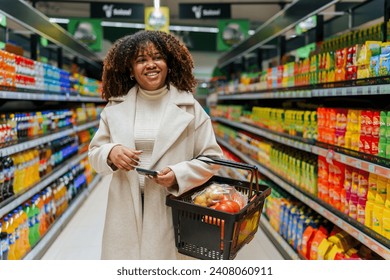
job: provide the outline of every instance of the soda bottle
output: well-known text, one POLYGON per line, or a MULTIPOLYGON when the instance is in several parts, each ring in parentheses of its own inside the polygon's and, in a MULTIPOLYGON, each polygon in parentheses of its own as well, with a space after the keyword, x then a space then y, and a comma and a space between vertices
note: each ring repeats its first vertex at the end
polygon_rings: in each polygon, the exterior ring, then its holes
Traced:
POLYGON ((14 191, 13 187, 14 175, 15 170, 13 160, 10 156, 6 156, 8 157, 5 157, 3 162, 4 172, 4 189, 7 197, 11 197, 14 196, 14 191))
MULTIPOLYGON (((26 203, 24 207, 24 212, 26 213, 28 220, 28 243, 30 244, 30 248, 31 248, 35 245, 34 240, 35 236, 34 231, 34 226, 35 222, 34 215, 33 211, 30 205, 30 203, 26 203)), ((33 203, 32 200, 31 203, 33 203)))
POLYGON ((35 194, 31 203, 32 218, 34 222, 32 223, 34 223, 31 229, 32 231, 32 239, 30 239, 30 244, 33 248, 39 240, 40 239, 39 228, 40 224, 39 217, 39 213, 40 215, 39 209, 37 206, 38 200, 37 202, 38 198, 35 194))

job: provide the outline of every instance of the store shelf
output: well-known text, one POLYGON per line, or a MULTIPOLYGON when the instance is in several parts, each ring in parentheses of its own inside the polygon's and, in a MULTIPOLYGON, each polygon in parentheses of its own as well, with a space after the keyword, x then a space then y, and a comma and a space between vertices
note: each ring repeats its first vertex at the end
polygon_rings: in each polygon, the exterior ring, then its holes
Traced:
POLYGON ((89 129, 89 128, 98 126, 100 121, 101 120, 97 120, 93 121, 83 124, 75 126, 74 129, 77 133, 78 132, 89 129))
POLYGON ((0 152, 0 156, 6 156, 14 154, 28 149, 36 147, 43 144, 51 142, 55 140, 72 134, 80 131, 85 130, 91 127, 96 126, 100 123, 96 120, 85 124, 73 126, 73 128, 63 130, 52 134, 37 138, 37 139, 30 140, 20 143, 2 148, 0 152))
POLYGON ((383 166, 370 162, 357 158, 343 154, 335 152, 331 149, 326 149, 316 146, 312 146, 312 153, 326 157, 328 161, 333 159, 340 162, 353 167, 372 173, 388 178, 390 178, 390 168, 383 166))
MULTIPOLYGON (((292 185, 282 179, 267 168, 231 146, 229 143, 217 137, 218 142, 235 154, 247 163, 258 166, 259 172, 266 176, 279 186, 304 203, 321 215, 339 227, 344 230, 382 257, 386 259, 390 259, 390 245, 385 245, 370 236, 357 227, 336 214, 336 210, 334 212, 312 198, 308 195, 299 190, 292 185)), ((390 240, 385 243, 390 244, 390 240)))
POLYGON ((302 90, 280 91, 276 91, 270 92, 270 90, 265 90, 265 92, 242 93, 230 94, 218 94, 218 100, 246 100, 269 99, 273 99, 278 98, 282 99, 287 98, 309 98, 313 97, 310 90, 302 90))
POLYGON ((261 128, 259 128, 249 125, 238 122, 228 120, 228 119, 218 117, 212 119, 216 121, 239 129, 241 129, 250 132, 256 135, 261 136, 273 141, 284 144, 288 146, 308 152, 312 152, 313 146, 310 144, 305 143, 302 141, 295 140, 290 138, 279 135, 277 133, 271 132, 261 128))
POLYGON ((301 259, 297 253, 278 232, 275 231, 275 230, 270 224, 267 218, 263 215, 262 216, 260 220, 260 226, 261 228, 267 236, 272 242, 285 259, 297 260, 301 259))
POLYGON ((36 260, 41 258, 50 246, 65 227, 66 225, 88 197, 90 193, 100 180, 102 178, 98 175, 96 175, 89 186, 81 192, 69 206, 65 212, 60 216, 50 228, 47 233, 43 236, 37 244, 24 258, 24 260, 36 260))
MULTIPOLYGON (((316 85, 305 86, 294 89, 293 87, 286 90, 282 88, 278 89, 265 89, 258 92, 248 93, 238 93, 230 94, 218 93, 218 100, 246 100, 269 99, 281 99, 310 98, 327 97, 350 96, 359 96, 382 95, 390 94, 390 85, 388 84, 365 85, 347 84, 344 86, 332 83, 326 84, 318 85, 318 87, 327 85, 329 87, 319 88, 315 88, 316 85)), ((355 83, 367 83, 369 79, 363 79, 351 81, 355 83)))
POLYGON ((0 217, 1 217, 10 212, 16 208, 27 200, 34 195, 46 187, 55 180, 61 176, 69 170, 73 166, 77 164, 82 160, 87 157, 88 153, 86 152, 82 154, 77 155, 70 159, 64 162, 57 168, 51 173, 25 192, 15 197, 12 197, 0 203, 0 217))
POLYGON ((21 100, 44 101, 52 101, 75 102, 90 102, 103 103, 106 102, 99 97, 94 97, 77 95, 73 96, 68 93, 57 94, 55 93, 36 93, 32 92, 14 91, 0 91, 0 99, 15 100, 21 100))
POLYGON ((317 89, 313 89, 312 92, 312 97, 318 97, 341 96, 360 96, 384 94, 390 94, 390 85, 386 84, 382 84, 384 85, 373 85, 359 86, 341 87, 331 88, 317 89))
POLYGON ((390 178, 390 168, 362 159, 347 155, 342 153, 336 152, 331 148, 328 149, 324 148, 297 140, 282 136, 274 132, 269 131, 261 128, 257 128, 250 125, 245 124, 228 120, 223 118, 212 118, 214 120, 227 125, 250 132, 256 135, 264 137, 268 139, 291 147, 311 153, 325 157, 329 160, 333 159, 337 161, 356 168, 388 178, 390 178))

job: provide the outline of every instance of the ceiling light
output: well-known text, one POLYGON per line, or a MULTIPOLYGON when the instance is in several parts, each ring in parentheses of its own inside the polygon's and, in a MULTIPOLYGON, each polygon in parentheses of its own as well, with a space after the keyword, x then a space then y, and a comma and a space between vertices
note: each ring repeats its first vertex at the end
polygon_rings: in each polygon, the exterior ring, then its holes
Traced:
MULTIPOLYGON (((216 27, 211 27, 191 26, 171 25, 170 24, 169 29, 173 31, 186 31, 195 32, 214 33, 218 33, 219 29, 216 27)), ((138 23, 122 22, 106 21, 102 21, 100 26, 109 27, 128 28, 143 29, 145 28, 145 24, 138 23)), ((69 23, 69 19, 63 18, 50 18, 50 22, 54 23, 67 24, 69 23)), ((249 30, 248 34, 253 35, 255 31, 253 30, 249 30)))

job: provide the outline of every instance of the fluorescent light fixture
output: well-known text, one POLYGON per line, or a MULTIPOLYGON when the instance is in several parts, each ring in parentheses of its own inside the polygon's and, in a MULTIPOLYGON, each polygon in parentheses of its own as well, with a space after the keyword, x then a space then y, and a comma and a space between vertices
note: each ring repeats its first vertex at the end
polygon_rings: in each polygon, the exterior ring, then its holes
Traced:
POLYGON ((170 25, 169 29, 173 31, 185 31, 200 32, 213 33, 217 33, 219 32, 219 28, 207 27, 187 26, 184 26, 170 25))
POLYGON ((108 27, 128 28, 143 29, 145 28, 145 24, 137 23, 132 23, 120 22, 102 21, 101 24, 101 26, 108 27))
MULTIPOLYGON (((211 27, 191 26, 171 25, 170 24, 169 29, 173 31, 186 31, 195 32, 214 33, 218 33, 219 29, 215 27, 211 27)), ((103 21, 102 20, 101 25, 105 27, 131 28, 139 29, 143 29, 145 28, 145 24, 138 23, 122 22, 107 21, 103 21)), ((63 18, 50 18, 50 22, 54 23, 67 24, 69 23, 69 19, 63 18)), ((248 34, 253 35, 255 31, 253 30, 249 30, 248 34)))
POLYGON ((50 18, 49 21, 53 23, 66 24, 68 24, 70 20, 65 18, 50 18))

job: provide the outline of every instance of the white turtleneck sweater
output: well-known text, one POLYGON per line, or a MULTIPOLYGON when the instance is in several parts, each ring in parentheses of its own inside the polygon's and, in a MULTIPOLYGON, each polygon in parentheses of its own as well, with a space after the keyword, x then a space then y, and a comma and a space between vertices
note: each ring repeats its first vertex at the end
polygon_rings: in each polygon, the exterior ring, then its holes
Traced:
MULTIPOLYGON (((148 169, 150 168, 151 158, 155 141, 165 109, 169 99, 168 90, 166 86, 155 91, 149 91, 139 88, 137 93, 136 104, 136 109, 134 129, 135 149, 143 151, 140 157, 140 163, 139 167, 148 169)), ((145 175, 139 175, 139 178, 141 191, 143 191, 145 175)))

